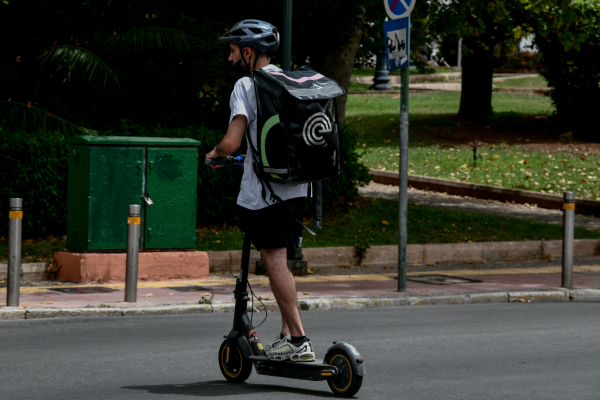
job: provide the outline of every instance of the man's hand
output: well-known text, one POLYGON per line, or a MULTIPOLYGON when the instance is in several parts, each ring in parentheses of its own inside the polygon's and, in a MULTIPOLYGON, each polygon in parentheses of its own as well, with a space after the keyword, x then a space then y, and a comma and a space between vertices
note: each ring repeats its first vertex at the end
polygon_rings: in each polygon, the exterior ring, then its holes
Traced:
MULTIPOLYGON (((206 160, 211 159, 224 157, 217 153, 216 146, 211 152, 207 153, 205 159, 206 160)), ((223 167, 222 165, 218 165, 214 166, 209 166, 213 169, 221 167, 223 167)))

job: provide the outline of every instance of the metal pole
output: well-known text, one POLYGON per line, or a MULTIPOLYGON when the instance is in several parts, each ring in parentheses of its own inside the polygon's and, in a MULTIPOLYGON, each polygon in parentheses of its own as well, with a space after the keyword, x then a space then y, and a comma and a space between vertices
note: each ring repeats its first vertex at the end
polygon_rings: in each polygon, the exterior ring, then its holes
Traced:
POLYGON ((399 232, 398 255, 398 291, 402 292, 406 291, 407 255, 407 210, 408 154, 408 132, 409 92, 409 67, 401 69, 401 94, 400 117, 400 143, 399 176, 399 232))
POLYGON ((282 40, 282 68, 285 72, 291 70, 291 46, 292 24, 292 0, 284 0, 283 13, 283 28, 281 42, 282 40))
POLYGON ((9 203, 9 232, 8 255, 7 284, 7 306, 12 307, 19 307, 20 282, 21 258, 22 227, 23 207, 23 198, 10 198, 9 203))
POLYGON ((457 62, 457 66, 460 67, 461 67, 462 59, 462 44, 463 38, 459 39, 458 47, 457 62))
POLYGON ((574 215, 575 205, 574 201, 575 199, 574 192, 565 192, 564 195, 563 212, 564 210, 563 219, 563 240, 562 263, 562 287, 572 289, 573 287, 573 259, 574 237, 574 215))
POLYGON ((138 263, 139 247, 140 227, 141 217, 140 219, 141 206, 136 204, 137 205, 129 205, 128 229, 127 242, 126 274, 125 297, 125 302, 136 302, 137 300, 138 263))

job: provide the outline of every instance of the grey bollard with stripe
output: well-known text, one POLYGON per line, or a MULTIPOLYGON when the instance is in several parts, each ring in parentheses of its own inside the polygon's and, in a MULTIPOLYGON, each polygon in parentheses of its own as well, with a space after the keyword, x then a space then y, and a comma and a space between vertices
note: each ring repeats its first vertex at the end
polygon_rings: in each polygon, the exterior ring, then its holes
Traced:
POLYGON ((126 274, 125 297, 125 302, 136 302, 137 300, 138 263, 139 257, 140 220, 141 206, 139 205, 129 205, 128 230, 127 239, 126 274))
POLYGON ((564 211, 563 220, 563 238, 562 261, 562 287, 572 289, 573 287, 573 264, 574 242, 574 221, 575 199, 574 192, 565 192, 564 194, 563 213, 564 211))
POLYGON ((23 198, 10 198, 9 209, 9 232, 8 255, 7 284, 7 306, 12 307, 19 307, 20 283, 21 255, 22 232, 23 202, 23 198))

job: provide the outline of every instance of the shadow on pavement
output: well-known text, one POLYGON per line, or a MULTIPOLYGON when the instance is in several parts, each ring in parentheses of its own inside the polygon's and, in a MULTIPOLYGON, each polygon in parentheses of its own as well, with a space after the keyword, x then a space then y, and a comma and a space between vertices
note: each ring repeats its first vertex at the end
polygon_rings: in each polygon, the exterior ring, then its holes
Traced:
MULTIPOLYGON (((139 390, 146 391, 153 394, 170 394, 209 397, 214 397, 240 395, 249 395, 263 393, 290 393, 302 395, 331 398, 335 397, 333 394, 324 390, 320 391, 276 385, 253 384, 243 383, 232 383, 221 380, 213 380, 215 381, 200 382, 188 384, 155 385, 151 386, 128 386, 122 387, 122 389, 139 390)), ((325 383, 325 388, 328 389, 325 383)))

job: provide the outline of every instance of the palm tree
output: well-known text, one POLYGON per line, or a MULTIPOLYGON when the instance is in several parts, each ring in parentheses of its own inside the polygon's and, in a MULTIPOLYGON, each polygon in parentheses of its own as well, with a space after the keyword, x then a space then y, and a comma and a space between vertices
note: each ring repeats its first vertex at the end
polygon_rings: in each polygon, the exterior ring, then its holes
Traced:
POLYGON ((126 1, 112 0, 85 2, 70 0, 16 1, 0 2, 0 32, 10 39, 0 58, 0 121, 29 130, 47 130, 52 129, 74 133, 97 134, 97 131, 87 126, 90 115, 100 113, 101 105, 115 99, 122 90, 123 83, 136 73, 131 67, 137 54, 171 54, 177 56, 193 53, 192 37, 185 31, 192 21, 168 7, 165 1, 126 1))

